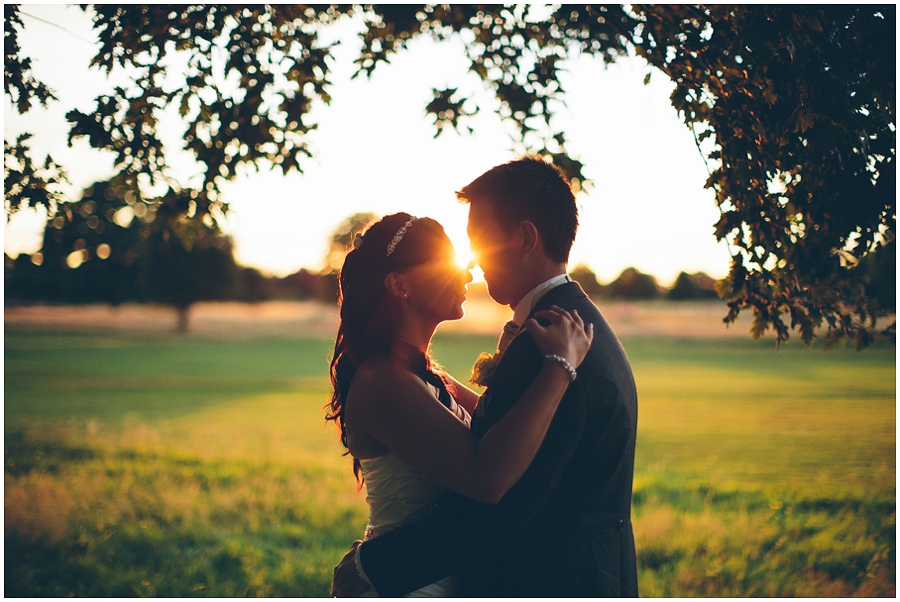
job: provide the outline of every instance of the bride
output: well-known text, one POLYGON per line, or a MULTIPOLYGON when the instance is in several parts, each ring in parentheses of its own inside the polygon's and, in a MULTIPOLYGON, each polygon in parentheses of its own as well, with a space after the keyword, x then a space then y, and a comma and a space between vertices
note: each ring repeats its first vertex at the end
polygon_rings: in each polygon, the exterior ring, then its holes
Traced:
MULTIPOLYGON (((400 212, 382 218, 357 238, 340 271, 340 322, 330 369, 333 392, 326 419, 336 422, 342 443, 352 457, 356 480, 365 486, 370 520, 364 537, 372 538, 415 518, 449 490, 485 503, 496 503, 517 482, 534 458, 570 380, 590 347, 594 332, 577 315, 557 308, 540 313, 524 324, 546 358, 540 373, 513 408, 479 440, 468 429, 479 396, 447 374, 432 359, 428 350, 436 326, 443 321, 461 319, 470 273, 456 265, 454 248, 438 222, 400 212)), ((449 577, 409 594, 418 597, 454 596, 453 577, 449 577)))

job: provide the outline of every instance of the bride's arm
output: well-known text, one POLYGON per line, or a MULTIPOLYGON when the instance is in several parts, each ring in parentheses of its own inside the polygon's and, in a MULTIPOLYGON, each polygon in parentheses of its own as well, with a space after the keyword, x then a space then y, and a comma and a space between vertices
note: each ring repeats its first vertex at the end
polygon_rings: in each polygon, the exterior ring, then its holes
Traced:
MULTIPOLYGON (((476 500, 491 503, 497 502, 524 473, 537 451, 558 405, 570 381, 564 370, 548 362, 522 399, 491 429, 478 441, 470 430, 434 398, 433 394, 418 377, 405 370, 383 368, 376 374, 358 373, 355 381, 363 377, 359 384, 365 387, 367 400, 355 399, 357 409, 367 408, 365 420, 369 435, 397 453, 414 467, 451 490, 476 500)), ((348 408, 348 422, 352 418, 348 408)))
MULTIPOLYGON (((354 404, 348 404, 347 419, 364 426, 368 434, 401 456, 414 467, 455 492, 482 502, 495 503, 515 484, 528 467, 540 446, 558 405, 571 381, 567 372, 558 362, 545 360, 544 366, 522 397, 481 439, 477 439, 459 420, 435 400, 427 386, 413 374, 393 366, 384 365, 357 373, 353 386, 354 404)), ((571 327, 564 343, 556 330, 558 354, 571 358, 576 366, 583 359, 592 338, 592 332, 585 333, 583 323, 576 315, 578 333, 571 327)), ((549 331, 535 322, 531 329, 541 328, 543 336, 549 331)))
POLYGON ((450 377, 453 381, 456 387, 456 394, 455 398, 458 404, 465 408, 470 415, 473 414, 479 398, 479 395, 474 391, 458 381, 454 378, 450 377))

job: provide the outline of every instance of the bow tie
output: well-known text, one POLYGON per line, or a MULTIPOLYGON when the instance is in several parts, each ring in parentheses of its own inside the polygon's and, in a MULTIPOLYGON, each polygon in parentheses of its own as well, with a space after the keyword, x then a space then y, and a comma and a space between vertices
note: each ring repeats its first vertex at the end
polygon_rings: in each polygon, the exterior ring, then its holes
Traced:
POLYGON ((498 349, 500 353, 504 353, 511 342, 515 337, 520 329, 519 325, 512 321, 510 321, 505 324, 498 343, 498 349))

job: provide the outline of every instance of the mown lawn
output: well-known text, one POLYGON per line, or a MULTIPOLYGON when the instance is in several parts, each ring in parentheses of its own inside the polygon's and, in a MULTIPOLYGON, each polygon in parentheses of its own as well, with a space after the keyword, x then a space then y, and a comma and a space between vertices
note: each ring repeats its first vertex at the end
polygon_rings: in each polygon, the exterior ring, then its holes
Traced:
MULTIPOLYGON (((365 526, 366 508, 332 428, 323 425, 329 340, 238 337, 234 339, 30 330, 7 326, 5 333, 5 596, 328 596, 332 567, 365 526)), ((895 348, 822 351, 741 340, 639 339, 626 341, 641 395, 634 512, 642 596, 895 596, 896 484, 895 348)), ((439 335, 434 352, 453 374, 463 377, 476 353, 493 348, 495 337, 439 335)))

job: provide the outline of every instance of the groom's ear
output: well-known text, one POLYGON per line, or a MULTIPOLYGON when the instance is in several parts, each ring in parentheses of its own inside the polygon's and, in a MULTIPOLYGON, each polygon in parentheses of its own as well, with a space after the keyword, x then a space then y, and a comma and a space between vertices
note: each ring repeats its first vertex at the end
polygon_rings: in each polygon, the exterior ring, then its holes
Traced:
POLYGON ((522 220, 518 226, 518 232, 521 237, 523 251, 527 254, 533 251, 539 245, 539 234, 537 229, 533 222, 526 220, 522 220))
POLYGON ((402 299, 406 299, 408 296, 408 287, 402 275, 396 272, 390 272, 385 278, 384 282, 386 287, 390 294, 402 299))

